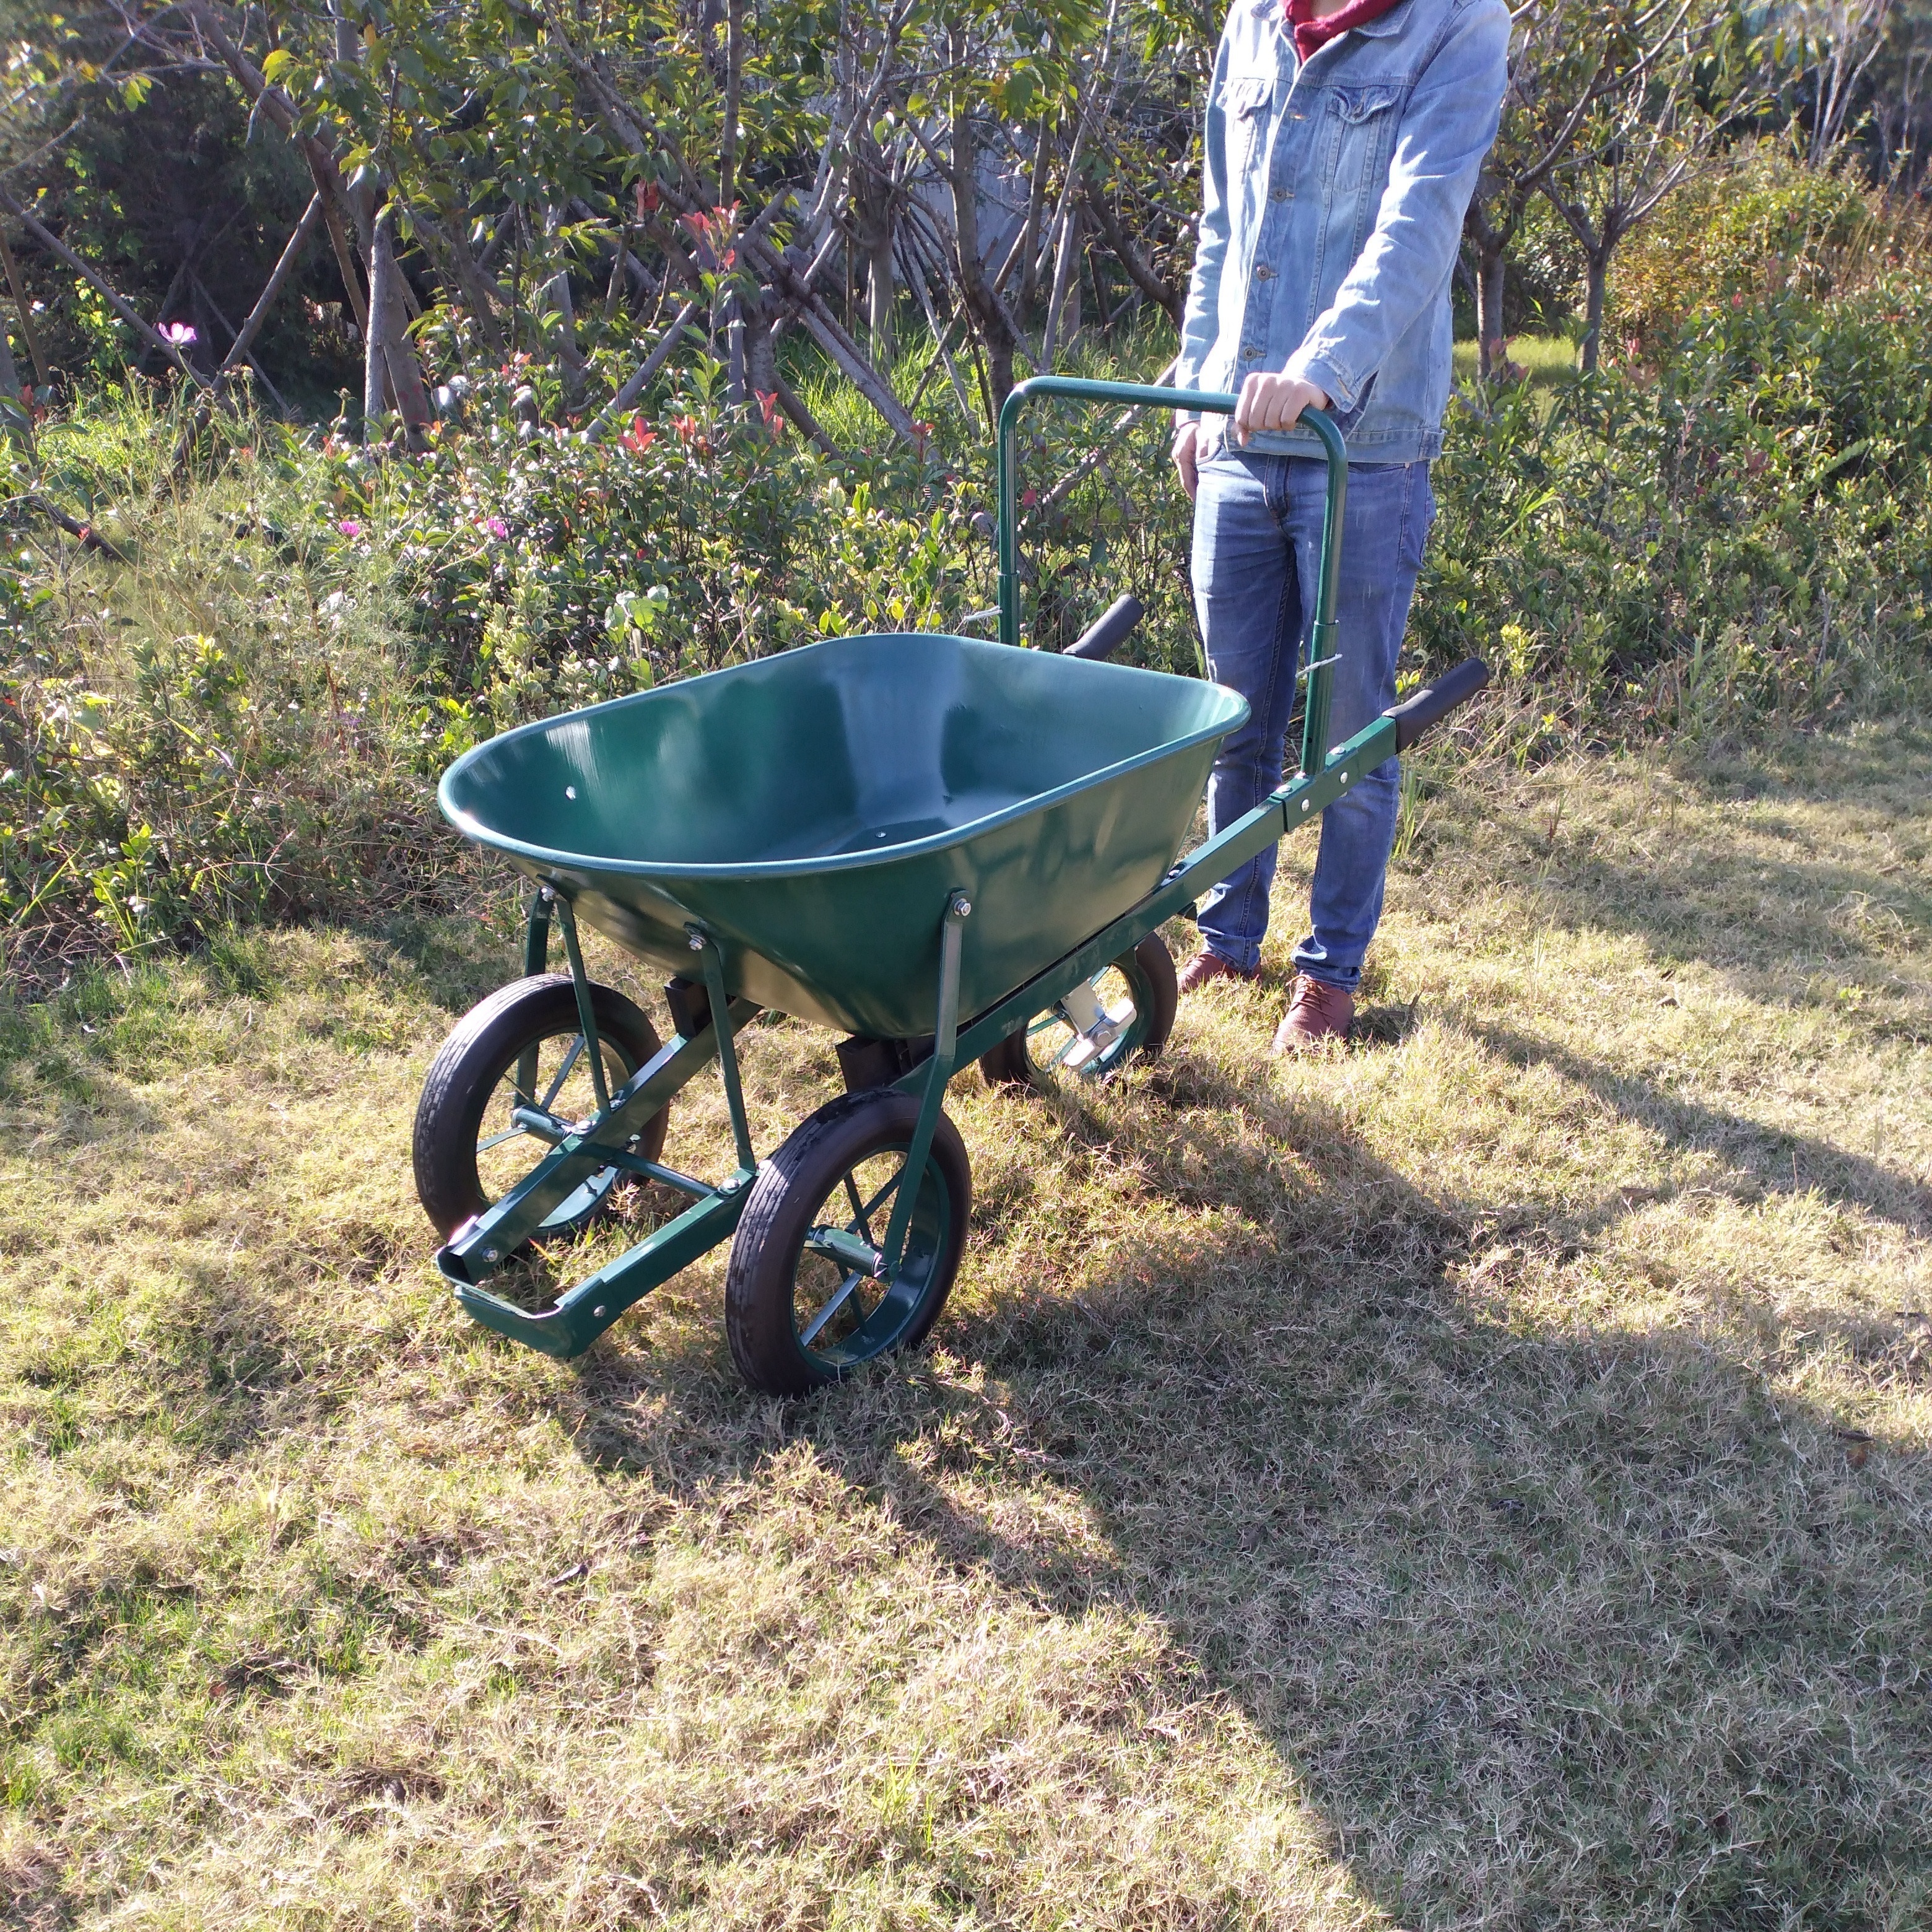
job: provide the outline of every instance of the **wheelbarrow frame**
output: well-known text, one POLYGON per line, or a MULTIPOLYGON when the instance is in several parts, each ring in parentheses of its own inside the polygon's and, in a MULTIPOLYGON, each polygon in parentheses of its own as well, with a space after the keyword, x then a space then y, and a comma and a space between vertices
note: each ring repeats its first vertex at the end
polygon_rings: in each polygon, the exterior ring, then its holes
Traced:
MULTIPOLYGON (((758 1168, 743 1099, 736 1036, 761 1009, 728 994, 718 943, 694 923, 686 929, 705 998, 686 1000, 682 1030, 614 1092, 608 1092, 589 980, 569 899, 546 884, 532 898, 525 937, 525 974, 545 970, 552 922, 560 927, 598 1107, 586 1124, 572 1124, 532 1106, 515 1109, 515 1122, 552 1150, 487 1210, 456 1231, 435 1258, 462 1307, 482 1324, 559 1358, 580 1354, 628 1308, 735 1232, 758 1168), (691 1196, 691 1206, 537 1312, 521 1309, 482 1286, 538 1232, 547 1216, 593 1174, 614 1168, 691 1196), (722 1182, 707 1183, 638 1155, 625 1144, 713 1060, 718 1063, 737 1166, 722 1182)), ((1310 409, 1300 418, 1321 441, 1328 470, 1316 606, 1310 644, 1300 770, 1290 782, 1180 860, 1159 886, 1107 926, 962 1025, 958 1008, 962 940, 974 908, 957 888, 934 909, 941 943, 931 1047, 890 1084, 921 1102, 902 1172, 922 1173, 952 1076, 1097 974, 1260 851, 1311 820, 1487 681, 1487 668, 1473 659, 1337 746, 1325 749, 1334 666, 1336 580, 1348 478, 1344 440, 1325 412, 1310 409)), ((997 437, 999 638, 1019 645, 1016 430, 1027 404, 1047 398, 1231 416, 1234 394, 1048 376, 1018 384, 1002 406, 997 437)), ((826 1233, 841 1261, 890 1280, 900 1262, 917 1187, 899 1187, 884 1238, 875 1251, 856 1236, 826 1233)))

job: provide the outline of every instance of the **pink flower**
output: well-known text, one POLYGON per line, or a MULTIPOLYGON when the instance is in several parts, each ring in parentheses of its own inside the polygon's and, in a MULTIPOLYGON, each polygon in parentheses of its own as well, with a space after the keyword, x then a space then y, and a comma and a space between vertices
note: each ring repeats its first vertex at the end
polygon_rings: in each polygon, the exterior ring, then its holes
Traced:
POLYGON ((352 519, 344 519, 338 523, 338 527, 342 536, 352 539, 358 537, 362 534, 363 526, 360 522, 352 519))
POLYGON ((507 540, 509 533, 507 524, 501 518, 492 516, 483 520, 482 526, 488 535, 499 541, 507 540))
POLYGON ((190 325, 178 322, 166 324, 158 332, 164 339, 178 350, 195 344, 198 339, 197 331, 190 325))

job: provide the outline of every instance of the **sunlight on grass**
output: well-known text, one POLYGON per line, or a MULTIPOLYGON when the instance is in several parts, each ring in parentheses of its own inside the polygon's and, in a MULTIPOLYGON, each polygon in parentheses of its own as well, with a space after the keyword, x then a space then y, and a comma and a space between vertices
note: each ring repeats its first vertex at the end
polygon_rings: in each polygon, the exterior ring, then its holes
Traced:
MULTIPOLYGON (((1268 1060, 1310 849, 1288 847, 1263 986, 1217 988, 1185 1006, 1168 1057, 1079 1108, 1008 1097, 962 1076, 950 1102, 976 1164, 974 1242, 934 1347, 800 1405, 753 1398, 734 1379, 719 1327, 720 1254, 672 1283, 574 1365, 518 1351, 465 1322, 436 1280, 407 1170, 416 1087, 454 1016, 512 970, 506 896, 469 927, 271 934, 0 1014, 1 1348, 14 1439, 0 1562, 8 1706, 0 1892, 18 1923, 172 1926, 1192 1926, 1915 1924, 1932 1911, 1924 1646, 1932 1510, 1932 1106, 1927 1102, 1932 794, 1922 734, 1891 725, 1676 766, 1662 758, 1460 772, 1426 758, 1357 1044, 1304 1064, 1268 1060)), ((831 1036, 785 1023, 748 1036, 749 1102, 766 1148, 835 1088, 831 1036)), ((728 1165, 722 1104, 701 1085, 676 1107, 667 1156, 700 1172, 728 1165)), ((653 1005, 649 979, 600 948, 596 968, 653 1005)), ((621 1227, 560 1258, 573 1273, 618 1251, 621 1227)))
MULTIPOLYGON (((1509 361, 1525 370, 1525 379, 1532 388, 1546 388, 1558 376, 1574 370, 1577 365, 1578 345, 1567 336, 1543 337, 1525 335, 1510 338, 1506 348, 1509 361)), ((1454 373, 1457 381, 1466 383, 1475 380, 1479 367, 1478 344, 1473 339, 1456 342, 1454 350, 1454 373)))

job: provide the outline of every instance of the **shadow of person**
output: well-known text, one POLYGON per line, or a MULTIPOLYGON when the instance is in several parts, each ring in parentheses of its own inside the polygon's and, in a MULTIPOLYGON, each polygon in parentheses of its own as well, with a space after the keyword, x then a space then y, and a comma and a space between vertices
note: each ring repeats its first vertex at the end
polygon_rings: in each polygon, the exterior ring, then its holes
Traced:
POLYGON ((1689 1100, 1638 1076, 1594 1063, 1546 1039, 1480 1020, 1470 1020, 1466 1029, 1490 1051, 1517 1066, 1545 1066, 1648 1130, 1672 1148, 1707 1154, 1766 1192, 1797 1196, 1815 1191, 1834 1204, 1852 1204, 1918 1237, 1932 1232, 1932 1189, 1878 1161, 1823 1141, 1689 1100))
MULTIPOLYGON (((1066 1109, 1065 1138, 1187 1210, 1160 1216, 1079 1206, 1093 1263, 1076 1277, 1028 1273, 1034 1250, 984 1222, 980 1258, 938 1338, 943 1360, 890 1363, 812 1401, 765 1412, 766 1441, 705 1425, 716 1361, 600 1351, 563 1399, 568 1426, 607 1467, 642 1467, 688 1496, 803 1447, 851 1497, 920 1538, 976 1590, 1076 1620, 1100 1606, 1157 1624, 1206 1695, 1236 1707, 1268 1741, 1364 1892, 1406 1924, 1751 1925, 1874 1923, 1932 1871, 1913 1779, 1928 1717, 1923 1541, 1932 1488, 1919 1464, 1886 1456, 1854 1472, 1819 1414, 1692 1334, 1534 1320, 1487 1294, 1472 1270, 1476 1234, 1497 1203, 1431 1193, 1366 1149, 1332 1110, 1180 1054, 1106 1122, 1066 1109)), ((1582 1217, 1605 1228, 1628 1210, 1613 1197, 1582 1217)))
POLYGON ((1399 868, 1404 892, 1448 898, 1466 890, 1471 880, 1510 882, 1510 894, 1539 922, 1570 934, 1617 931, 1642 938, 1658 965, 1701 964, 1772 1005, 1796 1003, 1820 970, 1867 971, 1891 964, 1932 922, 1932 901, 1912 826, 1926 811, 1924 734, 1900 722, 1866 733, 1791 739, 1751 765, 1712 758, 1696 769, 1628 772, 1608 790, 1599 771, 1584 788, 1594 808, 1569 815, 1562 779, 1452 797, 1444 824, 1462 817, 1471 835, 1439 851, 1436 840, 1399 868), (1828 814, 1809 808, 1828 798, 1828 814))

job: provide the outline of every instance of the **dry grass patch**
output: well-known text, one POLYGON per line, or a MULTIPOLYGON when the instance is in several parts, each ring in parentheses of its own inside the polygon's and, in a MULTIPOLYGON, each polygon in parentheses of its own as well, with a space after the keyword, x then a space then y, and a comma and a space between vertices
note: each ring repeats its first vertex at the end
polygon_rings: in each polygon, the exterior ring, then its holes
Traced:
MULTIPOLYGON (((443 1030, 514 958, 503 928, 271 936, 8 1016, 0 1107, 0 1374, 14 1430, 0 1580, 5 1715, 0 1904, 22 1925, 481 1927, 1912 1927, 1930 1923, 1932 1109, 1926 1098, 1932 796, 1923 736, 1894 725, 1682 768, 1639 759, 1469 778, 1425 799, 1395 885, 1361 1041, 1304 1065, 1264 1058, 1282 986, 1214 990, 1185 1010, 1168 1058, 1082 1108, 956 1090, 978 1188, 974 1244, 933 1348, 802 1405, 754 1399, 733 1379, 717 1318, 721 1256, 662 1291, 577 1364, 556 1365, 471 1328, 440 1289, 406 1172, 414 1089, 443 1030)), ((830 1038, 784 1024, 755 1030, 748 1063, 763 1146, 832 1090, 830 1038)), ((679 1164, 722 1162, 722 1107, 702 1089, 674 1118, 679 1164)), ((1291 847, 1271 956, 1286 960, 1306 854, 1291 847)))

